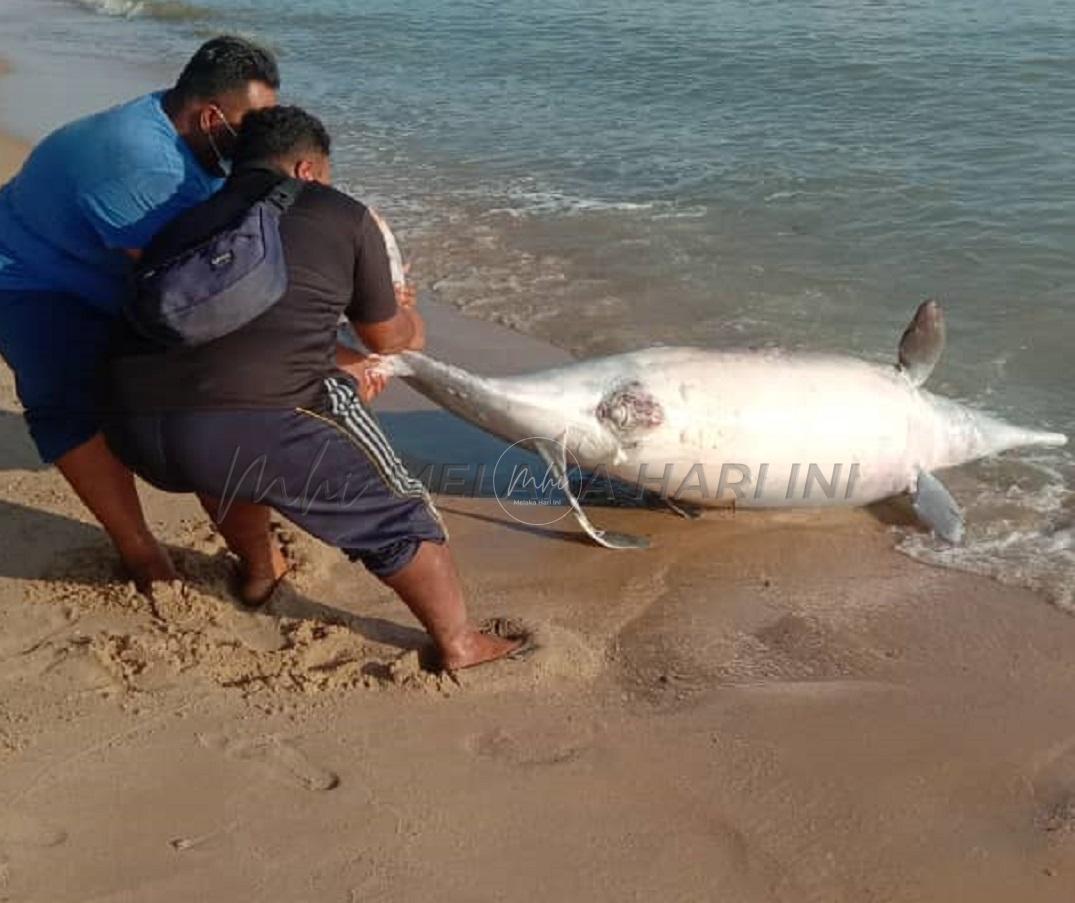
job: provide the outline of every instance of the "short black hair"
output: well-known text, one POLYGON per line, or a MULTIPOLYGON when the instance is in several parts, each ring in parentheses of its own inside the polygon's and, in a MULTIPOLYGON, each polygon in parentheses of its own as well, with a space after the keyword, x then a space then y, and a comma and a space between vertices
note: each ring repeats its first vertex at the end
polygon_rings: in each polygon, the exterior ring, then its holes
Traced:
POLYGON ((298 106, 277 106, 250 111, 243 119, 233 154, 233 164, 237 167, 284 158, 303 152, 321 154, 328 157, 330 150, 330 136, 319 119, 298 106))
POLYGON ((175 85, 175 92, 182 100, 215 98, 227 92, 245 87, 248 82, 259 81, 274 89, 279 89, 280 81, 278 68, 272 53, 256 44, 236 36, 221 35, 206 42, 198 49, 183 69, 175 85))

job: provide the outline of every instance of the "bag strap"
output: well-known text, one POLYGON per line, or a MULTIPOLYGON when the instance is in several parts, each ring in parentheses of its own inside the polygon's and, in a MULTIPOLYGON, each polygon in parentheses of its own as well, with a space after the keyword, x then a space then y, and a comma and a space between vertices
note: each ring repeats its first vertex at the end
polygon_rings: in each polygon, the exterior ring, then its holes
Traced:
POLYGON ((275 206, 281 214, 287 211, 297 199, 306 185, 304 181, 288 177, 276 185, 264 199, 275 206))

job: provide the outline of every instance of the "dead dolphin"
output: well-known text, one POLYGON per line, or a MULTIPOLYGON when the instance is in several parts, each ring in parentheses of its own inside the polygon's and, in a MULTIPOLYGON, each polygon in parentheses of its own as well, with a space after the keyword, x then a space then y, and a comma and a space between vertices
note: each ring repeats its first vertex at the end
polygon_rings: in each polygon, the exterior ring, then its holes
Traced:
MULTIPOLYGON (((380 366, 461 418, 509 442, 530 446, 541 455, 561 485, 566 485, 567 454, 587 470, 604 471, 622 481, 652 487, 657 480, 665 496, 699 505, 788 506, 863 505, 910 491, 918 516, 942 538, 959 543, 964 531, 959 507, 933 472, 1021 446, 1059 446, 1067 443, 1065 435, 1020 428, 921 388, 939 354, 943 320, 936 302, 923 303, 900 349, 900 365, 886 367, 847 357, 765 351, 721 351, 684 347, 655 347, 515 377, 489 379, 412 351, 384 359, 380 366)), ((639 542, 594 528, 574 497, 568 498, 583 528, 599 543, 612 547, 635 547, 639 542)))
MULTIPOLYGON (((416 390, 463 419, 507 441, 530 447, 542 457, 561 488, 567 487, 567 455, 586 470, 602 472, 627 483, 656 489, 667 498, 705 506, 861 506, 908 491, 919 518, 942 538, 957 544, 965 533, 960 508, 934 472, 1017 447, 1065 445, 1065 435, 1018 427, 922 388, 942 353, 946 335, 940 306, 930 299, 920 306, 900 342, 898 364, 885 366, 843 356, 765 351, 724 351, 687 347, 654 347, 514 377, 486 378, 412 351, 385 358, 379 366, 384 373, 400 376, 416 390)), ((612 548, 641 547, 645 540, 597 529, 589 520, 577 498, 567 489, 568 500, 581 526, 597 543, 612 548)), ((382 225, 393 264, 393 279, 402 280, 398 250, 389 230, 382 225)))

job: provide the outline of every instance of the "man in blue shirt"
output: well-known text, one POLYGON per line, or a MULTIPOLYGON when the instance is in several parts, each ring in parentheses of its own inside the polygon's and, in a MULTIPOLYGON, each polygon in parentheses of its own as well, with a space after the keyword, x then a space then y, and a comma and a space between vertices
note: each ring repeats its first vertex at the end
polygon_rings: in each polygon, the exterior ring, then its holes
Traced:
POLYGON ((247 111, 274 105, 280 78, 270 53, 240 38, 223 36, 205 43, 186 65, 175 86, 66 125, 41 141, 12 181, 0 188, 0 354, 15 373, 16 387, 32 437, 43 460, 55 465, 109 534, 137 586, 148 590, 153 580, 176 578, 174 567, 147 527, 131 473, 112 455, 101 434, 99 376, 125 290, 128 268, 156 232, 177 214, 210 196, 222 184, 237 131, 247 111))

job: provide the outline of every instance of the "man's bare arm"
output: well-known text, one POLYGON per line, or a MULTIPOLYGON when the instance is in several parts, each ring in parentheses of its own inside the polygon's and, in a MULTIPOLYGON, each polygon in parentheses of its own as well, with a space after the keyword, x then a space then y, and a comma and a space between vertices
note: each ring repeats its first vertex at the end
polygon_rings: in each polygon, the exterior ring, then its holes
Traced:
POLYGON ((365 347, 372 353, 389 354, 407 350, 422 350, 425 346, 425 321, 414 307, 400 307, 394 316, 382 322, 365 324, 352 321, 353 328, 365 347))
MULTIPOLYGON (((421 350, 425 343, 425 328, 423 319, 413 307, 401 307, 393 317, 380 323, 368 324, 352 322, 352 326, 364 346, 373 354, 390 354, 406 350, 421 350)), ((336 362, 338 367, 352 376, 357 382, 362 400, 368 404, 387 386, 387 377, 375 372, 372 367, 375 360, 343 344, 336 344, 336 362)))

